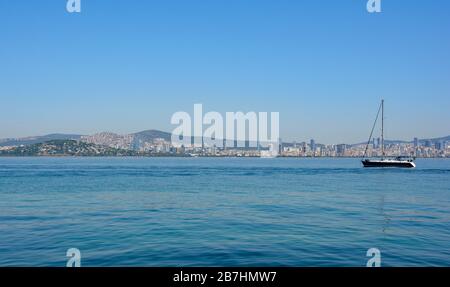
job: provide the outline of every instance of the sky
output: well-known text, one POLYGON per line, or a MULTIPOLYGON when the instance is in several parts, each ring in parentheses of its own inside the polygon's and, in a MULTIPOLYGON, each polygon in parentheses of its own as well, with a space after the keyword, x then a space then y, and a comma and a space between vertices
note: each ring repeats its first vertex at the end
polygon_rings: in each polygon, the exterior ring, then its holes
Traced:
POLYGON ((175 127, 170 122, 172 114, 178 111, 193 113, 193 104, 202 103, 205 111, 232 112, 280 112, 280 133, 283 141, 307 141, 312 138, 321 143, 352 143, 367 140, 381 98, 386 102, 386 138, 405 139, 447 136, 450 132, 450 0, 382 0, 382 13, 368 14, 365 0, 147 0, 81 0, 82 12, 71 14, 66 11, 66 0, 0 0, 0 138, 31 136, 53 133, 69 133, 90 134, 106 131, 124 134, 149 129, 172 131, 175 127))

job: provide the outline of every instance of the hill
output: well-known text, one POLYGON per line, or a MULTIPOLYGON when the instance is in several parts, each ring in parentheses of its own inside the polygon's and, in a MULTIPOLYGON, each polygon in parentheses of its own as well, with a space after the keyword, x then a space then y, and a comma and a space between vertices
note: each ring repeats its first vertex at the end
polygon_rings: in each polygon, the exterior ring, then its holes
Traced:
POLYGON ((171 141, 171 133, 169 133, 157 130, 146 130, 144 131, 143 131, 132 134, 135 138, 135 139, 145 141, 153 141, 154 139, 161 138, 165 140, 166 141, 171 141))
POLYGON ((132 156, 139 155, 133 151, 114 148, 98 145, 78 141, 72 140, 53 140, 47 142, 15 147, 5 150, 0 150, 0 156, 132 156))
MULTIPOLYGON (((429 141, 433 144, 437 142, 450 141, 450 136, 446 136, 446 137, 433 138, 425 139, 418 139, 418 141, 420 145, 424 145, 425 143, 425 142, 429 141)), ((385 139, 385 144, 396 144, 413 143, 413 141, 397 140, 393 140, 385 139)), ((360 142, 362 143, 353 144, 353 146, 360 145, 364 145, 368 143, 366 142, 360 142)))
POLYGON ((62 134, 57 133, 53 134, 50 134, 42 136, 38 136, 21 138, 16 138, 0 139, 0 146, 11 146, 30 145, 55 140, 79 140, 81 137, 81 135, 75 134, 62 134))

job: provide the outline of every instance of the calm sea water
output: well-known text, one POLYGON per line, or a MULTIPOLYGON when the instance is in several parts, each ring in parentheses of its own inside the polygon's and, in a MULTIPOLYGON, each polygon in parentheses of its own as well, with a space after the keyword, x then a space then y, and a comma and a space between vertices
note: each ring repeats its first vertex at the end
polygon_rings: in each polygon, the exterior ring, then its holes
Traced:
POLYGON ((366 251, 373 247, 381 249, 383 266, 450 266, 450 160, 417 160, 418 169, 363 169, 357 159, 256 159, 170 158, 0 158, 0 266, 66 266, 66 250, 73 247, 81 249, 83 266, 366 266, 366 251))

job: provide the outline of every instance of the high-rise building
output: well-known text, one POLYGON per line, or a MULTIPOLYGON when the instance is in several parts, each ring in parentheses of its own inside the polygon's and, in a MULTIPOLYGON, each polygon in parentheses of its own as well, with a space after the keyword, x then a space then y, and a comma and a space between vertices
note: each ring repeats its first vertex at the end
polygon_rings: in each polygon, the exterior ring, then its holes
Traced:
POLYGON ((316 146, 315 141, 316 140, 312 139, 310 141, 310 147, 312 152, 314 153, 316 149, 316 146))
POLYGON ((336 145, 336 152, 338 156, 343 156, 345 154, 346 148, 346 144, 340 144, 336 145))
POLYGON ((416 136, 414 139, 414 148, 417 149, 418 147, 418 139, 416 136))
POLYGON ((279 140, 278 145, 278 151, 280 154, 283 150, 283 142, 281 138, 277 139, 279 140))
POLYGON ((444 142, 442 141, 439 141, 435 142, 435 149, 440 151, 445 150, 444 146, 444 142))

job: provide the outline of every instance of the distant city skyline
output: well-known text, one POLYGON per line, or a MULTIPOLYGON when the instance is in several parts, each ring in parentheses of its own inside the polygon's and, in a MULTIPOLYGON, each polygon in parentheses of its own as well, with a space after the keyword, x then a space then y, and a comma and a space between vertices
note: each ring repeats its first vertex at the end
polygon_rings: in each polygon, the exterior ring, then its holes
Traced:
POLYGON ((170 117, 177 111, 191 111, 194 104, 202 102, 207 110, 223 113, 230 111, 263 111, 280 113, 280 136, 285 142, 302 141, 328 144, 337 143, 355 143, 367 140, 381 98, 386 100, 386 138, 411 141, 415 138, 433 138, 449 135, 450 109, 450 20, 447 15, 450 5, 447 1, 411 1, 406 5, 400 1, 383 1, 383 13, 367 14, 365 1, 328 1, 326 7, 319 1, 278 1, 268 0, 188 1, 174 0, 169 3, 152 1, 119 1, 106 5, 101 1, 83 1, 82 14, 68 14, 65 9, 65 1, 11 1, 0 1, 0 79, 0 138, 14 138, 59 133, 93 134, 106 131, 124 134, 150 129, 172 132, 170 117))
MULTIPOLYGON (((167 131, 163 131, 155 129, 148 129, 140 131, 128 133, 117 133, 110 131, 104 131, 90 134, 70 133, 56 133, 58 132, 38 135, 31 135, 23 137, 18 137, 0 138, 0 146, 9 146, 8 142, 15 142, 10 146, 23 145, 28 145, 34 143, 40 143, 52 140, 62 139, 77 140, 89 138, 106 137, 111 137, 118 141, 125 141, 129 142, 135 135, 144 134, 151 134, 153 138, 162 138, 167 142, 171 142, 171 133, 167 131)), ((385 138, 385 144, 398 143, 410 143, 417 147, 421 141, 427 147, 436 144, 445 144, 450 143, 450 134, 428 138, 420 137, 415 137, 411 139, 407 139, 385 138)), ((367 145, 367 140, 362 140, 355 142, 338 142, 330 143, 318 142, 312 138, 308 139, 286 140, 280 138, 281 143, 294 145, 297 144, 307 144, 313 148, 319 145, 367 145)), ((381 144, 381 137, 372 137, 368 145, 379 148, 381 144)), ((100 142, 92 142, 97 144, 100 142)))
POLYGON ((378 137, 369 144, 365 143, 349 144, 317 144, 313 138, 309 143, 305 142, 293 143, 271 142, 268 146, 260 142, 253 144, 249 141, 240 142, 236 140, 210 141, 196 137, 189 138, 181 144, 169 133, 153 130, 148 130, 133 134, 121 135, 106 132, 87 136, 77 135, 67 135, 55 134, 42 137, 34 137, 14 140, 0 140, 0 156, 53 156, 57 155, 64 156, 174 156, 251 157, 327 157, 349 157, 386 156, 393 157, 402 156, 426 158, 450 158, 450 136, 434 139, 419 140, 415 138, 413 142, 406 142, 384 141, 384 146, 378 137))

